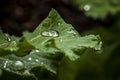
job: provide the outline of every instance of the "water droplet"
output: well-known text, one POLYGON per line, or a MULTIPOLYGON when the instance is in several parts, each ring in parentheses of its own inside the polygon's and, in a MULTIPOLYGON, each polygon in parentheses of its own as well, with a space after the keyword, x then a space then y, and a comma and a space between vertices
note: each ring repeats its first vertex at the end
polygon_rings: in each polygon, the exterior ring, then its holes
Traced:
POLYGON ((45 64, 43 63, 45 62, 41 62, 41 65, 45 64))
POLYGON ((66 32, 72 34, 77 34, 77 32, 73 29, 71 29, 66 32))
POLYGON ((4 63, 0 65, 0 66, 6 70, 10 70, 9 69, 10 62, 6 60, 5 62, 4 60, 4 63))
POLYGON ((49 30, 47 31, 43 31, 42 34, 43 36, 50 37, 58 37, 59 36, 57 31, 53 30, 49 30))
POLYGON ((58 23, 58 26, 62 25, 60 24, 62 23, 58 23))
POLYGON ((36 48, 35 52, 38 53, 41 51, 37 49, 36 48))
POLYGON ((34 60, 37 62, 39 62, 39 60, 37 59, 34 60))
POLYGON ((31 61, 33 59, 30 57, 27 59, 31 61))
POLYGON ((23 62, 19 61, 16 61, 13 66, 15 67, 14 70, 20 70, 24 68, 24 66, 23 62))
POLYGON ((91 7, 91 6, 87 4, 87 5, 84 6, 84 10, 87 11, 89 11, 91 7))
POLYGON ((6 36, 6 40, 10 42, 11 40, 8 34, 3 34, 6 36))
POLYGON ((23 62, 19 61, 16 61, 15 64, 17 66, 23 66, 23 62))
POLYGON ((8 62, 9 61, 5 61, 4 64, 3 68, 7 68, 8 62))

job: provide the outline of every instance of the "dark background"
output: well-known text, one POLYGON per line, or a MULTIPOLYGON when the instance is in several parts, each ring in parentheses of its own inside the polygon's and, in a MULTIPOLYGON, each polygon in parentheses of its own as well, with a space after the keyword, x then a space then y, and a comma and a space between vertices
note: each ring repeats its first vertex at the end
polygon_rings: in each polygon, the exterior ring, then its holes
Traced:
POLYGON ((80 33, 86 30, 91 29, 95 27, 102 26, 100 25, 108 27, 112 24, 112 19, 110 17, 106 17, 104 20, 94 19, 86 16, 83 12, 79 10, 74 6, 71 4, 70 0, 0 0, 0 26, 5 33, 13 34, 16 35, 21 36, 22 32, 26 30, 33 31, 48 14, 51 9, 52 8, 56 9, 62 17, 66 22, 72 24, 80 33))

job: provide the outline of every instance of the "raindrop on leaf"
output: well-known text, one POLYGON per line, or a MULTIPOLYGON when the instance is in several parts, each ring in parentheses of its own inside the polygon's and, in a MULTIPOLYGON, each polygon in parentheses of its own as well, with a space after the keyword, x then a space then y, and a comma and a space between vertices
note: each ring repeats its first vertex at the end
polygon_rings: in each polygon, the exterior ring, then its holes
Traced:
POLYGON ((50 37, 58 37, 59 35, 57 31, 53 30, 49 30, 47 31, 43 31, 42 34, 43 36, 50 37))
POLYGON ((13 69, 20 70, 24 68, 24 66, 23 62, 19 61, 16 61, 14 64, 15 68, 13 69))
POLYGON ((6 38, 6 40, 10 42, 11 40, 8 34, 4 34, 6 38))
POLYGON ((30 57, 27 59, 31 61, 33 59, 30 57))
POLYGON ((77 32, 73 29, 71 29, 66 32, 72 34, 77 34, 77 32))
POLYGON ((41 62, 41 65, 45 64, 43 63, 45 62, 41 62))
POLYGON ((84 10, 87 11, 89 11, 91 7, 91 6, 87 4, 87 5, 84 6, 84 10))
POLYGON ((62 23, 58 23, 58 26, 62 25, 60 24, 62 23))
POLYGON ((37 62, 39 62, 39 60, 37 59, 34 60, 37 62))
POLYGON ((9 62, 7 61, 5 61, 3 67, 4 68, 6 69, 7 67, 9 62))
POLYGON ((23 62, 19 61, 16 61, 15 64, 17 66, 23 66, 23 62))
POLYGON ((37 49, 36 48, 35 52, 38 53, 41 51, 37 49))

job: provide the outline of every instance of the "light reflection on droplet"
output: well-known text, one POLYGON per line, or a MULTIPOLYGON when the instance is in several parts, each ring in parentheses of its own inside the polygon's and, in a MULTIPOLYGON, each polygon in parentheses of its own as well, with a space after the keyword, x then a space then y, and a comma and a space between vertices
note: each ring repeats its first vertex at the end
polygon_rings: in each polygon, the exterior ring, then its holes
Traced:
POLYGON ((10 42, 11 40, 8 34, 5 33, 4 35, 6 36, 6 40, 10 42))
POLYGON ((75 30, 73 29, 71 29, 66 32, 72 34, 77 34, 75 30))
POLYGON ((7 68, 8 62, 9 61, 5 61, 3 68, 7 68))
POLYGON ((29 56, 28 60, 32 60, 31 56, 30 58, 29 56))
POLYGON ((39 62, 39 60, 37 59, 34 60, 37 62, 39 62))
POLYGON ((84 6, 84 10, 87 11, 89 11, 91 7, 91 6, 87 4, 87 5, 84 6))
POLYGON ((14 64, 11 64, 15 67, 11 67, 12 70, 16 70, 15 71, 24 69, 24 65, 22 61, 15 61, 14 64))
POLYGON ((45 62, 41 62, 41 65, 45 64, 43 63, 45 62))
POLYGON ((35 52, 38 53, 41 51, 37 49, 36 48, 35 52))
POLYGON ((62 25, 60 24, 62 23, 58 23, 58 26, 62 25))
POLYGON ((49 30, 47 31, 43 31, 42 34, 43 36, 50 37, 58 37, 59 35, 57 31, 53 30, 49 30))
POLYGON ((15 64, 17 66, 23 66, 23 62, 19 61, 16 61, 15 64))

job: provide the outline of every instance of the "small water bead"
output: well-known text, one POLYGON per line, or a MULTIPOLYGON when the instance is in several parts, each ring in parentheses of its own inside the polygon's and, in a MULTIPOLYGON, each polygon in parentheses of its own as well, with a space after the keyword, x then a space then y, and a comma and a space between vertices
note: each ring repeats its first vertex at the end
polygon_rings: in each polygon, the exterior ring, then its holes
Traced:
POLYGON ((58 26, 62 25, 60 24, 62 23, 58 23, 58 26))
POLYGON ((3 68, 7 68, 9 62, 7 61, 5 61, 3 67, 3 68))
POLYGON ((38 53, 41 51, 37 49, 36 48, 35 52, 38 53))
POLYGON ((49 30, 47 31, 43 31, 42 34, 43 36, 50 37, 58 37, 59 35, 57 31, 53 30, 49 30))
POLYGON ((72 34, 77 34, 77 32, 73 29, 71 29, 66 32, 72 34))
POLYGON ((16 61, 15 64, 17 66, 23 66, 24 65, 23 62, 19 61, 16 61))
POLYGON ((27 59, 31 61, 33 59, 30 57, 27 59))
POLYGON ((21 70, 25 67, 24 66, 23 62, 19 61, 16 61, 13 66, 15 67, 14 70, 21 70))
POLYGON ((9 68, 11 64, 11 61, 10 63, 7 59, 4 63, 3 61, 3 65, 2 63, 0 66, 6 70, 10 71, 8 70, 11 70, 9 68))
POLYGON ((6 36, 6 40, 10 42, 11 40, 8 34, 7 33, 3 34, 6 36))
POLYGON ((43 63, 45 62, 41 62, 41 65, 45 64, 43 63))
POLYGON ((89 11, 91 7, 91 6, 87 4, 87 5, 84 6, 84 10, 87 11, 89 11))
POLYGON ((34 60, 37 62, 39 62, 39 60, 37 59, 34 60))

